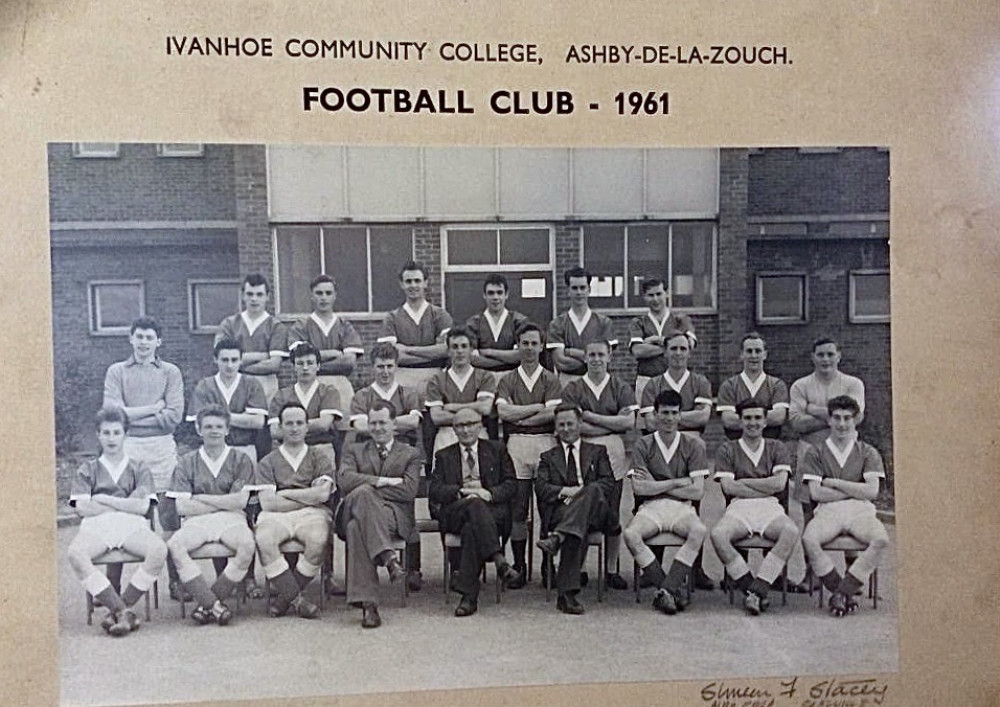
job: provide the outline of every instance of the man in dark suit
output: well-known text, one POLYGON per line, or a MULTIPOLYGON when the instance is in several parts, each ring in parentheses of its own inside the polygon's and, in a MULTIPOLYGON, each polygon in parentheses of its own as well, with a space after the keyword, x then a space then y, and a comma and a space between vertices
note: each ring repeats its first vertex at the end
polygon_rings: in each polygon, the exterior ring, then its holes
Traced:
POLYGON ((509 535, 511 519, 510 503, 517 489, 516 476, 511 458, 499 443, 479 439, 483 418, 473 409, 463 409, 455 414, 453 427, 459 442, 438 451, 430 480, 429 497, 433 512, 445 532, 462 535, 461 554, 455 587, 463 596, 454 614, 459 617, 469 616, 477 612, 480 568, 485 561, 494 561, 497 575, 505 584, 518 579, 519 575, 505 559, 498 537, 509 535))
POLYGON ((404 571, 392 547, 393 537, 407 538, 414 525, 414 504, 423 458, 415 448, 394 439, 395 408, 389 403, 380 400, 373 403, 368 413, 369 441, 349 446, 337 475, 337 486, 343 498, 342 507, 338 515, 338 526, 347 540, 347 602, 363 609, 362 627, 375 628, 381 625, 376 599, 378 565, 386 566, 392 583, 404 579, 404 571))
POLYGON ((555 409, 555 433, 558 440, 557 446, 541 454, 535 482, 535 491, 548 536, 537 543, 537 547, 550 554, 561 553, 555 581, 558 592, 557 608, 564 613, 575 615, 584 614, 584 608, 576 598, 580 588, 580 573, 589 532, 613 533, 618 528, 618 514, 612 510, 609 502, 614 492, 615 482, 607 452, 603 446, 581 441, 580 436, 582 410, 571 403, 562 403, 555 409))

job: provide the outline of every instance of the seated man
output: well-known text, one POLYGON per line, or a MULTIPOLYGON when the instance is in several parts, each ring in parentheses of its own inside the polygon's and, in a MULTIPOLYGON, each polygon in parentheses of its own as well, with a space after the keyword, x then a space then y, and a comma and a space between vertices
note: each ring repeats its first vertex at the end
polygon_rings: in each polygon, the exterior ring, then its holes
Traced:
POLYGON ((338 512, 338 534, 347 539, 347 603, 363 609, 362 628, 376 628, 382 624, 377 605, 377 565, 386 566, 392 583, 403 580, 404 571, 393 550, 393 537, 408 538, 414 525, 414 503, 423 462, 422 455, 413 447, 394 439, 395 410, 391 404, 381 400, 374 403, 368 413, 368 431, 372 438, 363 443, 348 446, 337 474, 337 484, 343 499, 338 512))
POLYGON ((827 404, 831 434, 821 446, 809 448, 805 453, 802 477, 812 500, 819 505, 803 533, 802 543, 812 570, 832 593, 829 604, 831 614, 839 618, 858 607, 853 597, 876 567, 889 541, 885 528, 877 518, 874 502, 879 492, 879 480, 885 478, 882 458, 875 448, 857 439, 856 424, 861 411, 858 402, 848 396, 834 396, 827 404), (822 546, 842 534, 849 534, 867 547, 849 566, 842 578, 822 546))
POLYGON ((678 432, 682 402, 680 394, 671 389, 658 392, 654 402, 654 433, 640 438, 635 444, 630 475, 634 495, 641 505, 623 533, 625 542, 647 580, 658 589, 653 600, 653 607, 666 614, 673 614, 687 605, 681 595, 681 588, 697 557, 708 531, 691 504, 703 497, 704 479, 710 474, 704 444, 699 438, 678 432), (666 574, 645 540, 664 532, 670 532, 685 538, 666 574))
POLYGON ((327 503, 333 488, 333 468, 330 457, 305 444, 308 422, 305 408, 297 402, 287 402, 277 413, 284 442, 257 465, 253 489, 258 490, 261 510, 256 523, 255 534, 263 571, 273 587, 268 611, 272 617, 283 616, 291 609, 304 618, 316 618, 320 609, 300 593, 319 572, 328 547, 331 513, 327 503), (294 568, 290 567, 279 546, 289 539, 297 539, 304 547, 294 568))
POLYGON ((73 479, 69 502, 83 519, 78 533, 69 546, 68 555, 73 572, 87 591, 109 610, 101 622, 102 628, 112 636, 123 636, 139 628, 140 623, 132 607, 153 584, 163 568, 167 555, 166 546, 158 535, 152 531, 146 516, 151 499, 156 499, 153 478, 145 465, 126 456, 123 447, 129 420, 120 407, 103 407, 96 416, 98 442, 103 452, 98 459, 85 462, 78 470, 73 479), (96 569, 93 560, 111 549, 122 549, 144 559, 121 595, 113 588, 105 574, 96 569))
POLYGON ((614 493, 614 478, 605 447, 580 440, 580 430, 583 413, 577 406, 563 402, 555 409, 555 427, 558 445, 541 455, 534 484, 540 510, 549 534, 537 543, 538 548, 551 555, 560 552, 560 559, 555 581, 558 592, 557 609, 569 615, 584 614, 584 608, 576 598, 581 586, 581 569, 585 553, 587 537, 590 532, 613 533, 618 525, 618 515, 612 511, 610 503, 614 493))
POLYGON ((214 621, 223 626, 230 622, 233 614, 224 602, 247 573, 256 550, 254 535, 247 522, 245 514, 255 467, 247 455, 226 444, 229 427, 229 410, 220 406, 201 407, 196 417, 196 431, 203 441, 202 447, 183 456, 174 472, 167 495, 175 499, 179 514, 185 519, 181 528, 168 540, 168 546, 177 566, 180 579, 197 604, 191 615, 196 622, 204 624, 214 621), (235 553, 210 587, 190 552, 212 541, 220 543, 235 553))
POLYGON ((763 437, 768 418, 768 408, 762 401, 752 398, 738 402, 734 407, 743 427, 742 438, 722 444, 716 454, 715 476, 729 504, 724 515, 711 531, 712 542, 731 579, 745 595, 744 608, 753 616, 769 608, 768 589, 779 576, 798 540, 799 534, 797 526, 785 513, 781 501, 787 497, 787 482, 791 467, 789 451, 781 442, 763 437), (775 542, 774 546, 763 559, 756 576, 752 576, 745 560, 733 546, 733 542, 751 536, 755 533, 775 542))
POLYGON ((429 502, 437 506, 434 516, 440 521, 442 531, 462 536, 461 553, 455 586, 463 596, 454 614, 459 617, 469 616, 477 612, 480 585, 479 574, 484 561, 495 562, 497 575, 504 584, 519 578, 519 573, 512 568, 504 557, 499 538, 509 534, 511 522, 510 503, 516 493, 517 482, 511 458, 498 442, 478 439, 483 420, 474 410, 464 409, 456 413, 453 424, 459 443, 444 448, 436 454, 429 490, 429 502))

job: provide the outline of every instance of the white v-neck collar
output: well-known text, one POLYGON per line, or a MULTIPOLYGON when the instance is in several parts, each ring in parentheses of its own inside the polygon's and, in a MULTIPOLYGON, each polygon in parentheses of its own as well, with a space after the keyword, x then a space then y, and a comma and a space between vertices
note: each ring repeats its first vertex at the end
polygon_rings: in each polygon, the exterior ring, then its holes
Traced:
POLYGON ((495 341, 499 340, 503 326, 507 319, 509 312, 505 307, 501 313, 498 319, 494 320, 488 309, 483 313, 495 341))
POLYGON ((765 443, 763 439, 760 440, 760 445, 756 451, 751 450, 742 437, 738 441, 740 447, 744 453, 752 463, 754 467, 758 466, 762 457, 765 447, 765 443))
POLYGON ((517 371, 524 385, 528 392, 532 392, 535 385, 542 375, 542 366, 538 364, 533 375, 529 376, 522 366, 518 366, 517 371))
POLYGON ((842 450, 837 447, 830 437, 828 437, 825 442, 826 446, 834 457, 841 469, 843 469, 851 453, 855 447, 857 439, 856 437, 852 439, 848 445, 842 450))
POLYGON ((651 310, 647 310, 647 318, 653 323, 658 336, 663 336, 664 327, 670 318, 670 308, 665 308, 662 321, 657 321, 651 310))
POLYGON ((409 302, 405 302, 402 306, 403 309, 415 324, 419 324, 424 314, 429 306, 429 302, 426 299, 418 310, 414 310, 410 305, 409 302))
POLYGON ((224 449, 223 453, 218 458, 213 460, 205 451, 204 447, 199 448, 199 456, 206 466, 213 477, 217 479, 221 470, 229 455, 231 448, 227 445, 224 449))
POLYGON ((594 395, 595 399, 600 400, 602 394, 609 383, 611 378, 610 374, 606 373, 605 377, 600 384, 594 384, 586 373, 581 379, 583 382, 594 395))
POLYGON ((393 381, 391 387, 387 390, 380 387, 377 382, 373 381, 371 386, 376 395, 385 401, 389 401, 396 392, 399 386, 398 381, 393 381))
POLYGON ((464 377, 460 378, 453 368, 449 367, 447 370, 447 374, 454 384, 455 384, 459 391, 464 391, 469 381, 473 375, 475 369, 471 365, 464 377))
POLYGON ((584 316, 579 320, 571 307, 568 311, 568 318, 572 323, 576 331, 577 335, 581 335, 592 318, 592 310, 589 308, 584 316))
POLYGON ((690 376, 690 370, 685 370, 684 374, 679 381, 675 381, 670 375, 669 370, 663 372, 663 378, 670 388, 676 392, 680 393, 683 387, 689 378, 690 376))
POLYGON ((124 455, 121 461, 116 465, 112 465, 110 461, 102 454, 99 458, 99 461, 112 479, 115 484, 118 484, 119 480, 127 467, 130 460, 128 456, 124 455))
POLYGON ((249 333, 253 335, 257 328, 262 324, 271 316, 266 310, 257 320, 251 320, 247 311, 241 311, 241 318, 249 333))
POLYGON ((279 448, 279 452, 288 463, 292 467, 293 471, 297 471, 308 452, 308 446, 303 445, 302 449, 298 455, 294 456, 293 457, 283 444, 279 448))
POLYGON ((309 317, 320 329, 324 336, 329 336, 331 331, 338 321, 338 316, 334 313, 332 318, 329 323, 325 322, 314 312, 309 315, 309 317))
POLYGON ((303 389, 299 383, 294 384, 294 391, 296 396, 305 408, 308 408, 310 402, 313 396, 318 389, 319 381, 315 380, 308 390, 303 389))
POLYGON ((669 447, 667 447, 658 431, 654 433, 654 439, 661 454, 666 464, 669 464, 677 450, 679 445, 681 435, 680 431, 675 433, 673 441, 669 447))
POLYGON ((740 374, 741 379, 752 397, 755 397, 766 379, 766 373, 762 371, 759 377, 754 381, 752 381, 744 370, 740 374))
POLYGON ((237 373, 234 381, 230 387, 226 385, 219 374, 214 375, 215 382, 227 405, 230 403, 233 396, 241 381, 242 374, 237 373))

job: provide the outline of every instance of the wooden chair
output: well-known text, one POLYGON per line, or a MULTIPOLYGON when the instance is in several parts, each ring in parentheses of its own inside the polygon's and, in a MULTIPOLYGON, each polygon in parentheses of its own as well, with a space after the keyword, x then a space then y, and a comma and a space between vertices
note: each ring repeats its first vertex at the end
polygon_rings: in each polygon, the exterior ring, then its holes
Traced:
MULTIPOLYGON (((866 549, 865 545, 850 535, 842 534, 822 546, 824 551, 851 553, 859 553, 866 549)), ((814 585, 818 585, 818 607, 823 609, 824 597, 824 587, 821 582, 814 581, 815 576, 811 566, 808 566, 806 579, 808 583, 810 597, 813 592, 814 585)), ((877 566, 869 577, 868 584, 868 598, 872 600, 873 609, 877 609, 878 599, 878 569, 877 566)))

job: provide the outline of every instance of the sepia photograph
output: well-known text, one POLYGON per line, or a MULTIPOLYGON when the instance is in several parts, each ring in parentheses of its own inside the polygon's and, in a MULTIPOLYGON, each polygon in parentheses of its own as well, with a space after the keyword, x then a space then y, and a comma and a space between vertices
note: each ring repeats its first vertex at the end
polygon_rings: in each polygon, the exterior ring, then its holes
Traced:
POLYGON ((726 679, 893 673, 900 670, 890 316, 890 150, 885 146, 546 147, 411 145, 49 142, 48 161, 60 697, 66 705, 281 698, 525 686, 711 680, 720 705, 726 679), (157 668, 125 681, 120 669, 138 657, 157 668))

